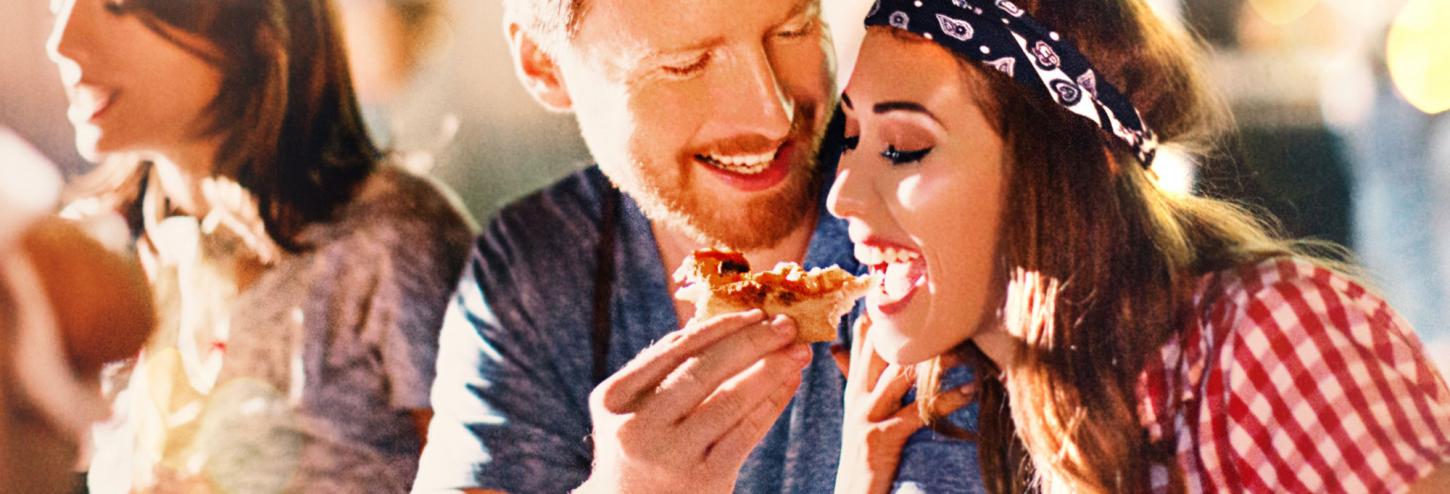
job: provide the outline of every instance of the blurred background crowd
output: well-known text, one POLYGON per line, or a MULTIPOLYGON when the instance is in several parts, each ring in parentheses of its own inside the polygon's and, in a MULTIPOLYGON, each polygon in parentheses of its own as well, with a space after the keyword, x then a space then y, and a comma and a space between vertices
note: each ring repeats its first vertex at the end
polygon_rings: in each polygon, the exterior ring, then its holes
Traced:
MULTIPOLYGON (((1277 215, 1290 235, 1332 241, 1351 247, 1382 294, 1414 325, 1442 370, 1450 363, 1450 152, 1450 0, 1152 0, 1163 16, 1180 20, 1210 44, 1210 71, 1235 115, 1237 130, 1203 158, 1160 159, 1156 170, 1183 189, 1236 198, 1277 215)), ((505 51, 499 2, 483 0, 339 0, 354 72, 370 129, 382 145, 403 155, 408 168, 433 175, 453 188, 480 221, 502 205, 590 161, 570 116, 545 113, 516 83, 505 51)), ((75 177, 91 167, 75 153, 63 90, 43 48, 52 22, 45 0, 5 0, 0 30, 0 126, 10 129, 55 163, 66 177, 75 177)), ((823 0, 837 39, 840 81, 848 78, 867 0, 823 0)))

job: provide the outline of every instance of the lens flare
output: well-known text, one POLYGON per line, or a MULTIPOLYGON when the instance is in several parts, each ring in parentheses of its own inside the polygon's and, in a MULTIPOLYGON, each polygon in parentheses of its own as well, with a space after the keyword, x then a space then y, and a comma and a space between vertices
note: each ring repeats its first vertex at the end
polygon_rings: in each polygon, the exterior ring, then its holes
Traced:
POLYGON ((1402 96, 1415 107, 1429 114, 1434 114, 1450 110, 1450 4, 1442 0, 1412 0, 1404 6, 1391 27, 1386 45, 1386 60, 1391 78, 1402 96))

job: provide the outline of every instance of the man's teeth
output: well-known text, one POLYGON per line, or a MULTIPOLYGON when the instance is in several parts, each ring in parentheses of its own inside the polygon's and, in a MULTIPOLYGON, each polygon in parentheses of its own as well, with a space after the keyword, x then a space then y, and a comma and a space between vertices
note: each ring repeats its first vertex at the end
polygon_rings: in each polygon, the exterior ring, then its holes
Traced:
POLYGON ((902 263, 920 258, 920 254, 915 251, 890 247, 877 247, 869 245, 859 244, 855 247, 855 255, 860 262, 868 266, 877 266, 902 263))
POLYGON ((706 156, 712 164, 730 171, 743 174, 754 174, 762 172, 769 167, 775 156, 775 151, 766 153, 751 155, 725 156, 725 155, 710 154, 706 156))

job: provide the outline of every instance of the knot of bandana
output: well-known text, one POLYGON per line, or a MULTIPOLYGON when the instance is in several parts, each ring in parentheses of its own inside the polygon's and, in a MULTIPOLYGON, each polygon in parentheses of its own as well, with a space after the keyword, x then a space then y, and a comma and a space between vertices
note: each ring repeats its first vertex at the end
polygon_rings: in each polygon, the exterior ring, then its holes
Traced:
POLYGON ((1010 0, 877 0, 865 21, 866 26, 886 26, 914 33, 933 41, 969 59, 977 61, 1005 74, 1030 91, 1047 98, 1070 111, 1096 123, 1106 132, 1129 146, 1145 168, 1150 166, 1158 146, 1157 135, 1147 126, 1140 113, 1122 93, 1105 80, 1101 80, 1088 60, 1058 33, 1043 26, 1010 0))

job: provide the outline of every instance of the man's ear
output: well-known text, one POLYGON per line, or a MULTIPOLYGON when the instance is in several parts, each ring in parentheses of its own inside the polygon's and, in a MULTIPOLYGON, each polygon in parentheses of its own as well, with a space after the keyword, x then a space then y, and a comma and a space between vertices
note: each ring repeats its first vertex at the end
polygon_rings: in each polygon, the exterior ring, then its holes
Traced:
POLYGON ((506 21, 505 34, 509 43, 510 52, 516 74, 527 91, 546 109, 553 112, 569 112, 572 108, 572 102, 555 58, 541 47, 535 37, 515 21, 506 21))

